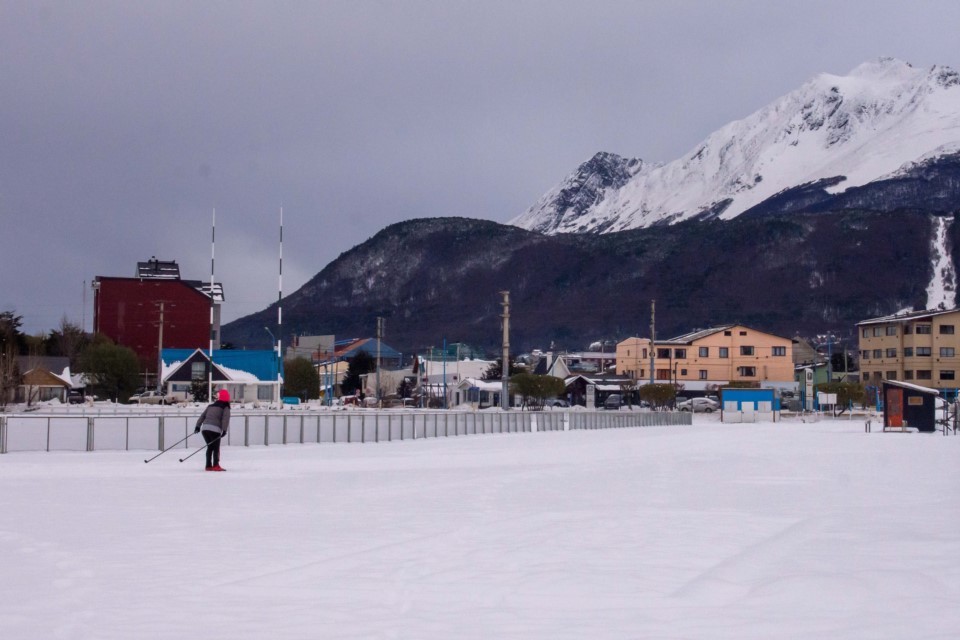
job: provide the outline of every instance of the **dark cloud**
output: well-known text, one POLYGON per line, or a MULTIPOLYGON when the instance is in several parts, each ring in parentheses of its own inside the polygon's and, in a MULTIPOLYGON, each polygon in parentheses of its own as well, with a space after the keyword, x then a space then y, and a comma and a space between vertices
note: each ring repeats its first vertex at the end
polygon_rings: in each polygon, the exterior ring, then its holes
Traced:
POLYGON ((53 329, 63 315, 82 321, 83 283, 96 275, 132 275, 135 263, 152 255, 178 261, 189 278, 209 278, 210 212, 217 207, 217 278, 226 284, 228 320, 261 309, 276 299, 279 209, 285 208, 284 289, 289 293, 338 255, 390 223, 414 217, 453 215, 508 221, 594 152, 602 149, 654 161, 674 159, 722 124, 744 116, 821 71, 843 74, 864 60, 888 54, 925 66, 937 63, 960 67, 951 29, 960 22, 960 7, 953 2, 463 2, 177 2, 0 2, 0 234, 0 309, 16 308, 31 331, 53 329))

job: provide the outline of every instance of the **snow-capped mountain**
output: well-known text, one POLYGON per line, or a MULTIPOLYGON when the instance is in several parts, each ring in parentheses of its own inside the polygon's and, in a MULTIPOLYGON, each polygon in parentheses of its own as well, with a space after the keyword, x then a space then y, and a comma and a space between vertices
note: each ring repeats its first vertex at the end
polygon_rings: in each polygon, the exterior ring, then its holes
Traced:
POLYGON ((746 118, 722 127, 684 156, 666 164, 654 164, 600 152, 509 224, 542 233, 613 232, 694 218, 733 218, 793 188, 814 185, 822 196, 844 194, 850 189, 916 175, 941 159, 960 155, 960 74, 944 65, 920 70, 901 60, 882 58, 859 66, 845 76, 822 74, 746 118))

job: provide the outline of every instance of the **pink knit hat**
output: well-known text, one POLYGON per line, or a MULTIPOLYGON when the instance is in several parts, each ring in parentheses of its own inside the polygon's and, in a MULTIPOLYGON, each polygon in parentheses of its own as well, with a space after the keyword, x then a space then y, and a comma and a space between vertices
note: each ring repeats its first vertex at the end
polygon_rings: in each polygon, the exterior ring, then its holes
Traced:
POLYGON ((230 400, 230 395, 227 389, 221 389, 218 393, 218 401, 229 402, 230 400))

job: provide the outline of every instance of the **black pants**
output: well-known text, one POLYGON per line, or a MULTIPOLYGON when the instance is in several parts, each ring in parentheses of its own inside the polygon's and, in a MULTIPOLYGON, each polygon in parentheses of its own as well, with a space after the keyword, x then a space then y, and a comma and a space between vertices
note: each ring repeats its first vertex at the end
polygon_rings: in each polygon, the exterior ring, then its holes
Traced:
POLYGON ((201 431, 207 445, 205 454, 206 456, 206 466, 209 467, 219 465, 220 455, 221 434, 212 431, 205 430, 201 431))

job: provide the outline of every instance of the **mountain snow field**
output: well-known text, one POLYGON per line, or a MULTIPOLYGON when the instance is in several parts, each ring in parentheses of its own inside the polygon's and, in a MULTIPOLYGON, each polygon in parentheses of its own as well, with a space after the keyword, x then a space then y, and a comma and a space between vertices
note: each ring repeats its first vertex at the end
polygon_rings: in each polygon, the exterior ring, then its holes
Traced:
POLYGON ((684 220, 700 216, 732 218, 790 188, 826 179, 838 181, 828 189, 832 194, 893 177, 916 166, 960 152, 960 74, 947 66, 916 68, 900 59, 882 58, 861 64, 844 76, 823 73, 747 117, 721 127, 681 157, 665 164, 601 153, 585 163, 510 224, 544 233, 613 232, 684 220))
POLYGON ((865 432, 863 419, 727 426, 698 413, 693 426, 488 435, 370 444, 335 444, 224 448, 225 473, 203 472, 199 456, 180 464, 174 451, 144 465, 145 452, 9 453, 0 457, 3 505, 0 509, 0 628, 9 639, 263 638, 726 638, 732 639, 833 638, 960 638, 960 485, 957 481, 960 436, 865 432))

